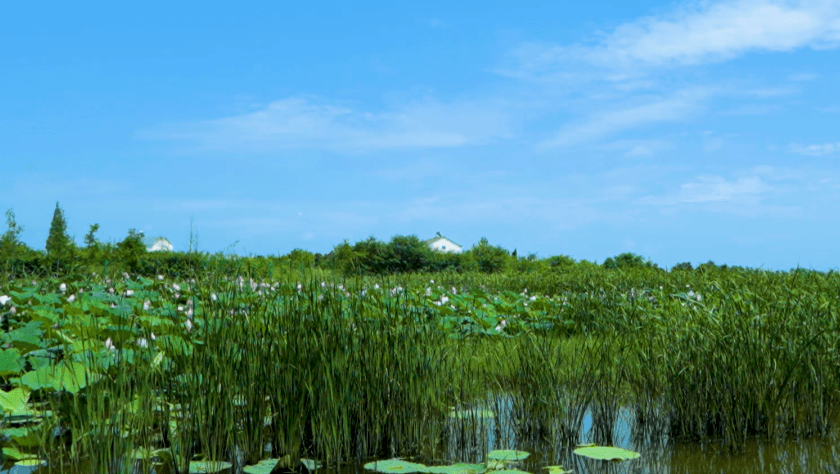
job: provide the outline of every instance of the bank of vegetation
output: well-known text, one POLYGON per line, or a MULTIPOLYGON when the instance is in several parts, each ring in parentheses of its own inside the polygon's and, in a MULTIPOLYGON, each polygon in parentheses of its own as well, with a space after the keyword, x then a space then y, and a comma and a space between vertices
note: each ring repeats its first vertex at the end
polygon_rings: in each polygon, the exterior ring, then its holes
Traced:
POLYGON ((116 245, 98 245, 91 236, 85 249, 51 242, 48 252, 34 252, 7 235, 3 236, 3 278, 0 282, 0 404, 4 410, 2 447, 7 462, 45 463, 58 472, 203 472, 226 466, 234 472, 255 472, 257 466, 332 466, 411 456, 431 463, 481 462, 489 448, 472 427, 510 403, 513 450, 538 442, 575 449, 586 411, 593 413, 593 439, 600 445, 611 446, 619 407, 632 407, 639 436, 722 443, 736 451, 749 438, 780 440, 828 436, 835 431, 840 410, 840 282, 837 274, 806 271, 776 272, 705 265, 695 270, 686 265, 666 271, 626 253, 601 266, 568 258, 520 258, 484 242, 459 255, 430 253, 415 236, 340 244, 326 257, 299 250, 278 258, 242 257, 189 253, 147 253, 134 232, 116 245))

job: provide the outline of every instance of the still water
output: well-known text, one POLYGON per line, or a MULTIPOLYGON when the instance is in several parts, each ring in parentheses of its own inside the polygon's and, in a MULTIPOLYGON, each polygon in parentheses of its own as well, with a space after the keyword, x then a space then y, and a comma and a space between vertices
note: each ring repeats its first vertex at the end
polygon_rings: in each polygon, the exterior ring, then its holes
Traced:
MULTIPOLYGON (((641 473, 649 474, 750 474, 767 473, 840 474, 840 453, 836 448, 840 439, 836 434, 824 439, 795 440, 776 443, 759 439, 750 440, 734 453, 719 443, 690 443, 668 439, 666 426, 637 425, 634 409, 624 407, 619 409, 610 429, 604 429, 605 424, 595 423, 592 409, 586 411, 576 442, 619 447, 641 453, 641 458, 620 462, 597 461, 573 454, 574 445, 519 439, 517 432, 523 431, 517 424, 510 398, 501 398, 487 405, 470 407, 469 415, 462 418, 450 418, 446 438, 434 459, 408 459, 429 465, 444 465, 462 462, 481 463, 485 461, 487 452, 498 449, 516 449, 532 453, 524 462, 509 467, 536 474, 547 472, 544 467, 561 465, 575 474, 613 473, 618 474, 641 473), (492 411, 492 416, 480 416, 488 411, 492 411)), ((338 469, 326 467, 317 470, 315 474, 364 474, 363 463, 345 465, 338 469)), ((14 467, 7 464, 0 474, 23 474, 51 472, 49 468, 14 467)), ((239 474, 227 469, 220 474, 239 474)))

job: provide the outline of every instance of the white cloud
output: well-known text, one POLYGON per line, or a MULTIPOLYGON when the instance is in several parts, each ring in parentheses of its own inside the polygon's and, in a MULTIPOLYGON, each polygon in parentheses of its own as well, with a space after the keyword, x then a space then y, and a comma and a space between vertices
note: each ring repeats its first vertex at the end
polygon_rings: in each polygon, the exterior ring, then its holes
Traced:
POLYGON ((699 100, 711 94, 709 90, 701 88, 694 88, 677 92, 671 97, 644 104, 612 111, 607 111, 592 115, 589 119, 581 123, 565 126, 551 139, 543 141, 536 146, 539 151, 558 147, 565 147, 593 140, 609 134, 619 132, 639 126, 664 121, 678 120, 686 117, 700 108, 699 100))
POLYGON ((272 151, 286 149, 315 149, 345 152, 361 152, 382 149, 452 147, 489 142, 496 138, 508 138, 512 136, 509 116, 504 99, 477 99, 444 104, 428 99, 407 104, 394 110, 375 113, 353 109, 345 106, 317 103, 304 98, 289 98, 273 102, 263 109, 250 113, 178 126, 142 134, 144 137, 194 142, 205 148, 244 151, 272 151))
POLYGON ((720 177, 699 176, 696 182, 682 184, 678 193, 665 197, 648 196, 636 201, 640 204, 663 205, 671 205, 687 203, 701 203, 726 202, 744 204, 758 204, 759 196, 775 189, 765 183, 758 177, 740 178, 733 182, 728 182, 720 177))
POLYGON ((797 144, 792 144, 788 147, 790 152, 810 156, 820 156, 832 154, 836 152, 840 152, 840 142, 835 143, 816 144, 805 146, 797 144))
MULTIPOLYGON (((753 51, 790 51, 800 48, 826 49, 840 46, 840 3, 835 0, 801 0, 797 1, 753 0, 741 0, 732 2, 702 2, 685 6, 667 15, 646 17, 620 25, 610 33, 603 34, 598 44, 591 46, 582 45, 562 46, 533 43, 524 44, 512 53, 513 59, 518 63, 516 67, 500 68, 497 72, 510 77, 529 78, 545 77, 566 78, 578 76, 580 63, 628 73, 642 67, 652 66, 691 65, 728 60, 753 51)), ((631 76, 619 74, 610 80, 624 80, 631 76)), ((799 75, 798 80, 811 79, 810 75, 799 75)))
POLYGON ((816 79, 820 76, 816 74, 806 73, 799 74, 795 74, 788 76, 788 80, 796 82, 811 81, 816 79))

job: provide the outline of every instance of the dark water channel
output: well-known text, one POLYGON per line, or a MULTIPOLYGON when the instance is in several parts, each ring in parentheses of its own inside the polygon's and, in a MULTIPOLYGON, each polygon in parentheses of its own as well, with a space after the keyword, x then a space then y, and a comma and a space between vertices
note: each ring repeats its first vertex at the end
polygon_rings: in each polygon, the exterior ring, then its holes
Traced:
MULTIPOLYGON (((516 449, 532 453, 525 461, 510 467, 536 474, 547 473, 546 466, 562 465, 566 470, 573 469, 574 474, 621 473, 683 474, 735 473, 739 474, 768 473, 840 473, 840 454, 837 435, 824 439, 813 439, 775 443, 761 440, 748 440, 741 451, 733 453, 721 444, 676 442, 660 434, 668 430, 663 426, 649 426, 645 429, 637 424, 633 410, 626 407, 619 409, 611 430, 612 443, 599 443, 640 452, 641 458, 620 462, 596 461, 573 454, 574 446, 531 441, 518 439, 511 399, 502 398, 491 405, 498 411, 491 417, 473 416, 492 406, 472 406, 473 414, 462 418, 450 418, 446 442, 441 445, 437 459, 407 459, 429 465, 443 465, 461 462, 483 463, 487 452, 498 449, 516 449)), ((585 413, 577 443, 594 442, 605 435, 593 422, 593 414, 591 409, 585 413)), ((314 474, 360 474, 365 472, 363 463, 345 465, 339 468, 321 467, 314 474)), ((23 474, 51 472, 48 468, 7 467, 0 473, 23 474)), ((238 474, 227 470, 221 474, 238 474)))

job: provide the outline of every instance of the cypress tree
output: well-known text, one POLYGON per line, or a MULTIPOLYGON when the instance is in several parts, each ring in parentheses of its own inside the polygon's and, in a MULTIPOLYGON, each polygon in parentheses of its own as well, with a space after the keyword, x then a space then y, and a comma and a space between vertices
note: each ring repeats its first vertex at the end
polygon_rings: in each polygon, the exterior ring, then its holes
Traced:
POLYGON ((63 212, 57 201, 46 245, 47 254, 56 265, 56 271, 60 266, 61 262, 65 261, 71 256, 73 248, 72 243, 66 232, 66 222, 64 218, 63 212))

